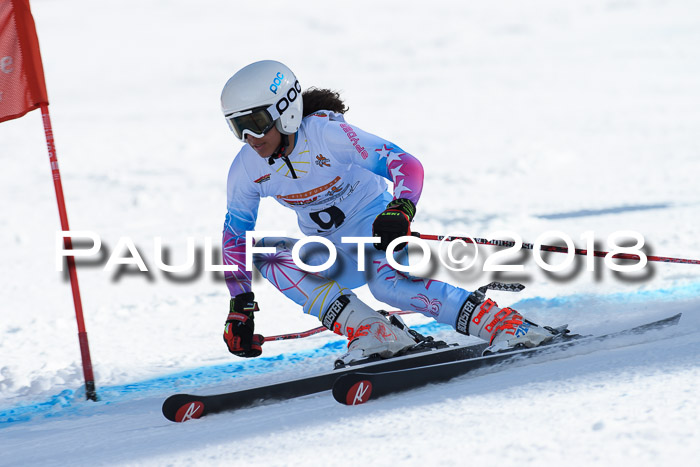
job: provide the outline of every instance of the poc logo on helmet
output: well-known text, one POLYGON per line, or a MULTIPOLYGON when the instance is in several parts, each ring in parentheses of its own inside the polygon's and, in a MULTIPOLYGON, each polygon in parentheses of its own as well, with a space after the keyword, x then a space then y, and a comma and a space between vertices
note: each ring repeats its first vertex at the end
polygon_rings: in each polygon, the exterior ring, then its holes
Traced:
POLYGON ((276 104, 276 108, 280 115, 289 107, 290 103, 294 102, 297 99, 301 92, 301 87, 298 80, 294 82, 294 86, 287 91, 286 97, 283 96, 276 104))
POLYGON ((281 83, 282 79, 284 79, 284 74, 280 73, 282 72, 277 72, 276 77, 274 78, 272 83, 269 88, 272 93, 277 94, 278 87, 282 84, 281 83))

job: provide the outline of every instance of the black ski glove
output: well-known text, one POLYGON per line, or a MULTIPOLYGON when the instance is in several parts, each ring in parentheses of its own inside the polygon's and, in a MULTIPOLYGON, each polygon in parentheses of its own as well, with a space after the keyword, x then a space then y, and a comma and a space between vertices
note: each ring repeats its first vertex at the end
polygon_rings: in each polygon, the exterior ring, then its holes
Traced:
MULTIPOLYGON (((410 199, 399 198, 391 201, 383 212, 378 215, 373 222, 372 231, 373 237, 381 237, 381 242, 374 244, 375 248, 379 250, 385 251, 391 241, 402 236, 406 236, 411 235, 410 224, 415 215, 416 208, 414 203, 410 199)), ((403 243, 396 248, 397 251, 401 249, 407 244, 403 243)))
POLYGON ((264 337, 259 334, 254 334, 254 321, 253 312, 259 310, 257 303, 254 300, 254 296, 253 292, 247 292, 235 296, 230 302, 230 311, 226 321, 223 337, 226 344, 230 352, 239 357, 257 357, 263 352, 261 347, 264 342, 264 337))

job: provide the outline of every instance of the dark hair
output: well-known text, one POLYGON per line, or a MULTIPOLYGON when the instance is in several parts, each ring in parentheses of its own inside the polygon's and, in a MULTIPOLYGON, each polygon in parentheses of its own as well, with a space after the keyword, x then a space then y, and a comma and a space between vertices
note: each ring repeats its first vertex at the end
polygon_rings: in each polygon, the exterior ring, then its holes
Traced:
POLYGON ((307 89, 302 93, 303 105, 303 117, 305 117, 321 110, 327 110, 343 114, 348 110, 348 107, 345 105, 338 92, 327 89, 321 89, 313 87, 307 89))

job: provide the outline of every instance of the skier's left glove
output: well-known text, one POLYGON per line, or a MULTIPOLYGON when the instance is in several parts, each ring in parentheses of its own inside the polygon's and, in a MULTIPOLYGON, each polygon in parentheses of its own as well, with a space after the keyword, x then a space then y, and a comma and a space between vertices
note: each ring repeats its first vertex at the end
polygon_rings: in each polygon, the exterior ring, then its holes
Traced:
MULTIPOLYGON (((374 237, 380 237, 382 241, 374 244, 375 248, 379 250, 385 251, 391 241, 402 236, 407 236, 411 235, 410 224, 415 215, 416 209, 415 205, 411 200, 402 198, 392 200, 387 206, 386 209, 375 218, 372 228, 372 233, 374 237)), ((397 251, 401 249, 407 244, 403 243, 396 248, 397 251)))
POLYGON ((257 357, 263 352, 261 347, 264 342, 264 337, 259 334, 254 334, 254 321, 253 312, 259 310, 257 303, 254 300, 254 296, 253 292, 247 292, 235 296, 230 302, 230 311, 226 321, 223 337, 226 344, 230 352, 239 357, 257 357))

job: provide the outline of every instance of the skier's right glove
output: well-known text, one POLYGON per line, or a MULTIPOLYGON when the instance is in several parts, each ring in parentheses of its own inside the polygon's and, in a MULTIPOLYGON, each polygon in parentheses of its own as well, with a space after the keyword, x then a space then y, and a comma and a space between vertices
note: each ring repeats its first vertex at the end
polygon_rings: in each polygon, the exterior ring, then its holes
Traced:
POLYGON ((253 292, 247 292, 235 296, 230 302, 230 311, 226 321, 223 337, 226 344, 230 352, 239 357, 258 357, 262 352, 262 345, 264 341, 264 337, 259 334, 254 334, 254 321, 253 312, 259 310, 257 304, 254 300, 254 296, 253 292))

